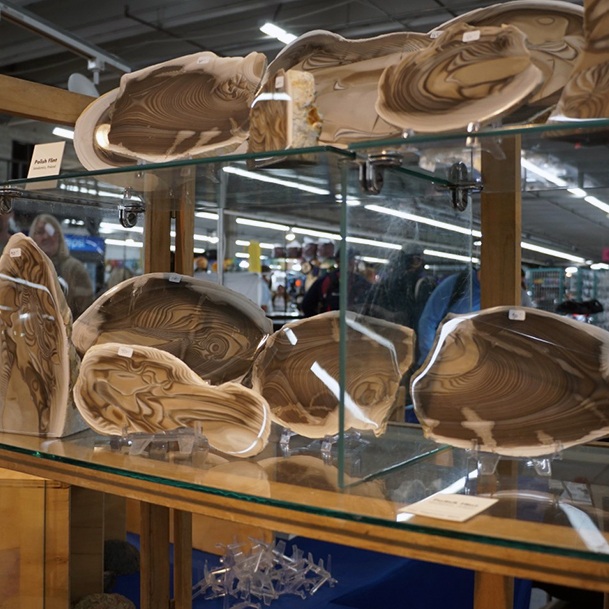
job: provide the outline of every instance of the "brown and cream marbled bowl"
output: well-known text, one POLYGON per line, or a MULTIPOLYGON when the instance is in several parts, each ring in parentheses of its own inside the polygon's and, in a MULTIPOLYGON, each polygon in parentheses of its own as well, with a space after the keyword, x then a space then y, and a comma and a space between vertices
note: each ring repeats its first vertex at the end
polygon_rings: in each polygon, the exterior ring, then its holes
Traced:
POLYGON ((79 359, 70 340, 72 318, 52 263, 31 238, 19 233, 10 238, 0 258, 0 382, 0 431, 52 437, 63 437, 82 430, 87 427, 72 402, 71 389, 78 372, 79 359))
POLYGON ((533 63, 525 43, 526 37, 520 30, 512 26, 474 28, 465 24, 458 23, 444 29, 428 48, 408 54, 401 62, 386 68, 378 84, 379 94, 376 106, 378 114, 386 121, 404 130, 427 133, 466 129, 471 124, 486 123, 510 113, 526 101, 543 84, 543 73, 533 63))
POLYGON ((508 2, 504 2, 466 12, 431 31, 431 36, 457 23, 464 23, 475 27, 508 25, 515 26, 525 34, 526 38, 525 44, 531 55, 531 62, 543 72, 543 84, 526 102, 532 106, 550 107, 555 103, 572 72, 584 45, 583 10, 581 6, 558 0, 516 0, 508 2))
POLYGON ((593 440, 609 434, 609 331, 538 309, 504 306, 447 318, 438 329, 435 343, 426 360, 411 380, 411 390, 415 411, 427 436, 438 442, 464 448, 475 448, 504 455, 536 457, 551 454, 563 448, 593 440))
POLYGON ((309 72, 315 77, 316 105, 322 118, 321 132, 319 138, 320 144, 343 145, 362 140, 401 136, 400 130, 379 117, 375 107, 378 94, 378 82, 385 68, 399 62, 407 53, 425 48, 432 42, 425 33, 397 32, 366 39, 347 39, 330 31, 314 30, 304 34, 285 47, 269 65, 266 79, 274 79, 280 70, 294 69, 309 72))
POLYGON ((233 290, 212 282, 172 273, 151 273, 129 279, 119 284, 98 298, 74 323, 73 340, 77 350, 82 355, 95 344, 111 342, 154 347, 165 350, 183 361, 200 377, 215 385, 231 380, 239 380, 250 370, 255 354, 261 343, 272 331, 272 323, 255 303, 233 290))
POLYGON ((585 42, 583 50, 563 90, 556 108, 550 117, 549 121, 591 119, 600 118, 609 118, 609 0, 584 0, 584 26, 585 42))
POLYGON ((152 434, 179 428, 200 426, 211 447, 221 452, 243 458, 257 454, 267 445, 271 423, 268 404, 260 395, 238 383, 230 382, 214 386, 202 380, 184 363, 169 353, 156 348, 114 343, 107 343, 91 347, 83 358, 78 379, 74 389, 75 402, 85 421, 98 433, 116 435, 140 432, 152 434))
POLYGON ((158 163, 231 152, 246 140, 248 132, 249 109, 255 94, 264 77, 267 60, 262 53, 252 53, 245 57, 220 57, 211 52, 205 51, 163 62, 123 76, 119 87, 98 98, 87 107, 76 122, 74 144, 78 158, 86 169, 95 170, 136 164, 139 161, 158 163))
MULTIPOLYGON (((339 433, 339 312, 333 311, 287 324, 269 338, 260 354, 256 357, 252 374, 252 386, 268 401, 274 421, 297 434, 311 438, 318 438, 339 433)), ((389 415, 394 404, 402 377, 411 364, 414 350, 414 332, 409 328, 369 317, 360 316, 347 312, 347 366, 344 413, 345 429, 372 430, 376 436, 384 433, 389 415)))

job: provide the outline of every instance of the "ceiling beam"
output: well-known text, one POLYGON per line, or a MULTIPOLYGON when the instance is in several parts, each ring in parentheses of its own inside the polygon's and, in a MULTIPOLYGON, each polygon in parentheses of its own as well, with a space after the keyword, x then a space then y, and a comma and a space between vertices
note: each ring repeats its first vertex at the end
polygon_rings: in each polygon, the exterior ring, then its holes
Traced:
POLYGON ((35 33, 93 62, 93 69, 104 69, 106 65, 111 66, 123 72, 130 72, 131 68, 119 58, 88 42, 23 9, 3 0, 0 4, 0 14, 1 18, 35 33))
POLYGON ((53 87, 2 75, 0 75, 0 114, 6 114, 60 125, 73 126, 82 112, 95 98, 53 87))

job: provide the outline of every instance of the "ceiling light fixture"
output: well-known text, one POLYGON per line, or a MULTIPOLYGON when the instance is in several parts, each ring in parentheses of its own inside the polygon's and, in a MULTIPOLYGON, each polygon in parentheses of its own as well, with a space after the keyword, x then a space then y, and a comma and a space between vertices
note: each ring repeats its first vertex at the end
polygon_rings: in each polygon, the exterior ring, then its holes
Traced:
POLYGON ((285 232, 289 231, 290 227, 282 224, 256 220, 245 218, 239 217, 235 219, 237 224, 250 226, 285 232))
POLYGON ((402 219, 428 225, 433 227, 440 228, 466 235, 477 237, 481 237, 483 235, 480 231, 432 219, 401 211, 383 207, 378 205, 366 205, 365 209, 401 218, 402 219))
MULTIPOLYGON (((247 247, 252 243, 248 240, 236 240, 235 243, 238 246, 243 247, 247 247)), ((260 248, 263 249, 268 249, 272 250, 276 247, 272 244, 266 243, 259 243, 260 248)))
POLYGON ((331 194, 329 190, 319 188, 292 181, 274 177, 263 174, 245 170, 231 166, 222 168, 225 173, 231 174, 267 183, 275 184, 315 194, 324 195, 329 195, 331 194))
POLYGON ((142 248, 144 244, 141 242, 137 242, 131 239, 122 240, 112 239, 105 239, 106 245, 114 245, 123 247, 127 247, 142 248))
MULTIPOLYGON (((467 229, 463 227, 425 218, 404 212, 390 209, 375 205, 369 205, 364 208, 374 211, 429 225, 459 233, 473 236, 478 238, 482 237, 482 233, 477 230, 467 229)), ((524 249, 548 255, 581 264, 585 263, 585 259, 581 257, 549 248, 525 242, 521 242, 521 247, 524 249)))
POLYGON ((218 221, 219 217, 218 213, 208 212, 196 212, 194 217, 218 221))
POLYGON ((584 199, 586 202, 602 211, 606 214, 609 214, 609 205, 605 203, 596 197, 592 196, 585 196, 584 199))
POLYGON ((138 227, 126 228, 120 224, 105 222, 100 222, 99 229, 101 233, 109 234, 117 231, 128 232, 135 232, 143 235, 144 230, 143 227, 138 227))
POLYGON ((479 258, 456 254, 448 252, 444 252, 436 250, 428 249, 423 250, 424 255, 443 258, 453 260, 476 264, 480 264, 479 258))
POLYGON ((384 258, 380 258, 369 256, 361 256, 360 259, 361 260, 367 263, 374 264, 388 264, 389 260, 384 258))
POLYGON ((74 131, 72 130, 61 127, 55 127, 52 132, 53 135, 67 139, 69 139, 73 140, 74 138, 74 131))
POLYGON ((296 234, 328 239, 333 240, 340 241, 342 237, 338 234, 321 231, 311 229, 292 227, 292 232, 296 234))
POLYGON ((583 264, 585 263, 585 259, 581 257, 566 253, 558 251, 553 249, 540 246, 529 243, 521 242, 521 247, 526 250, 533 251, 555 257, 567 260, 573 262, 583 264))
POLYGON ((587 192, 584 190, 580 188, 568 188, 567 191, 575 196, 579 198, 584 198, 587 196, 587 192))
POLYGON ((401 250, 402 246, 394 243, 382 242, 375 240, 365 238, 355 237, 347 237, 346 242, 363 245, 368 245, 374 247, 380 247, 389 249, 394 250, 401 250))
POLYGON ((567 186, 568 182, 549 171, 524 158, 521 158, 521 167, 534 174, 555 185, 563 188, 567 186))
POLYGON ((297 38, 295 35, 288 32, 282 28, 270 22, 266 22, 259 28, 263 33, 284 43, 284 44, 288 44, 297 38))

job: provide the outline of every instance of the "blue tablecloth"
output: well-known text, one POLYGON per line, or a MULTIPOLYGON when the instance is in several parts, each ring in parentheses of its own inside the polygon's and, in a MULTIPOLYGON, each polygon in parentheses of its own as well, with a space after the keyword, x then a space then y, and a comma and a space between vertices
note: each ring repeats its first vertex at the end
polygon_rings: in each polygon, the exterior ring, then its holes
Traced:
MULTIPOLYGON (((332 587, 324 585, 314 595, 304 599, 291 595, 283 596, 271 603, 271 609, 347 609, 473 609, 473 571, 399 557, 301 537, 297 537, 287 542, 288 551, 293 544, 306 553, 310 552, 315 560, 331 558, 331 574, 338 582, 332 587)), ((118 577, 112 591, 122 594, 133 601, 139 609, 139 574, 118 577)), ((201 579, 206 560, 210 568, 221 565, 218 556, 194 550, 193 555, 193 583, 201 579)), ((531 583, 525 580, 516 580, 514 609, 528 609, 530 602, 531 583)), ((193 609, 224 609, 222 599, 206 600, 200 597, 193 601, 193 609)), ((138 537, 129 535, 129 541, 138 546, 138 537)))

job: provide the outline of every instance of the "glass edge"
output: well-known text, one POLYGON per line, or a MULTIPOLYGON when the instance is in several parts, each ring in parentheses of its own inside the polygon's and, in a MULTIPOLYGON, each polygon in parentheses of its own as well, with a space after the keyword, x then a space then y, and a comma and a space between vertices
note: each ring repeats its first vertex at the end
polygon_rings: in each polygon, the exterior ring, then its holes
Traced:
POLYGON ((471 131, 461 131, 427 134, 407 134, 403 137, 362 141, 348 145, 348 150, 355 152, 362 152, 369 148, 390 147, 438 142, 453 141, 471 138, 505 137, 519 135, 535 135, 558 132, 577 133, 603 128, 609 129, 609 119, 587 119, 589 120, 569 121, 541 124, 523 124, 484 128, 479 130, 471 131))
POLYGON ((319 146, 307 148, 278 150, 261 153, 247 153, 190 159, 160 163, 140 164, 122 167, 96 170, 69 171, 55 175, 33 178, 23 178, 0 181, 0 186, 9 187, 24 184, 49 182, 88 177, 89 178, 120 175, 141 172, 152 172, 156 170, 163 170, 173 168, 181 168, 194 167, 220 163, 225 164, 242 161, 253 160, 263 160, 271 158, 293 157, 311 154, 329 153, 349 159, 354 158, 354 153, 346 149, 332 146, 319 146))
POLYGON ((172 480, 168 478, 140 473, 135 471, 117 468, 108 465, 94 464, 83 466, 83 462, 73 458, 57 455, 1 444, 0 448, 19 453, 91 470, 154 483, 169 487, 177 488, 265 505, 334 518, 393 529, 407 530, 411 532, 464 541, 477 542, 487 545, 537 552, 549 555, 564 556, 605 563, 609 561, 609 555, 595 552, 547 545, 539 543, 493 537, 469 531, 458 531, 417 524, 412 524, 328 508, 323 508, 234 491, 215 488, 187 482, 172 480))

